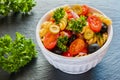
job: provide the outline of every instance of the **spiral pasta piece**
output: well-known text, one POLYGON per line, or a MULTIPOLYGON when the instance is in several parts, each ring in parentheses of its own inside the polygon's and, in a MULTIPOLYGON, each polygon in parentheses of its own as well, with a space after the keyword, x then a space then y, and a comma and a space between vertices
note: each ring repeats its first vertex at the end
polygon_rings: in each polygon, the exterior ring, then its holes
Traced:
POLYGON ((104 43, 103 37, 100 37, 99 39, 100 45, 99 43, 100 48, 104 43))
POLYGON ((76 4, 71 7, 74 12, 79 15, 82 13, 82 9, 80 5, 78 4, 76 4))
MULTIPOLYGON (((89 44, 91 44, 95 42, 96 40, 95 36, 91 37, 93 38, 87 39, 86 38, 86 42, 89 44)), ((88 25, 86 26, 84 26, 81 32, 81 34, 85 35, 86 31, 90 29, 88 25)), ((84 37, 85 39, 85 36, 84 37)))
POLYGON ((64 30, 66 28, 67 24, 67 13, 65 13, 65 15, 61 20, 59 24, 61 30, 64 30))
POLYGON ((108 33, 105 33, 101 36, 103 36, 104 43, 107 41, 108 37, 108 33))
POLYGON ((96 43, 97 39, 96 34, 93 38, 93 43, 96 43))
POLYGON ((92 43, 93 39, 89 39, 91 40, 87 40, 85 41, 89 44, 92 44, 93 42, 92 43))
POLYGON ((94 37, 89 40, 87 40, 87 43, 90 44, 96 43, 97 39, 96 35, 94 35, 94 37))
POLYGON ((46 35, 45 34, 49 31, 49 27, 53 24, 51 23, 53 22, 47 21, 45 22, 41 25, 40 33, 39 31, 39 33, 41 38, 44 38, 42 37, 46 35))
POLYGON ((71 11, 72 10, 70 6, 67 5, 63 7, 65 11, 71 11))
POLYGON ((103 33, 101 36, 97 35, 97 42, 100 47, 103 46, 106 41, 108 37, 108 34, 107 33, 103 33))
POLYGON ((113 23, 112 22, 109 18, 104 16, 104 15, 97 13, 92 14, 96 16, 97 16, 97 18, 98 16, 101 21, 109 26, 113 23))
MULTIPOLYGON (((103 46, 106 41, 108 37, 108 33, 107 32, 100 35, 101 34, 94 34, 93 37, 92 37, 88 39, 86 37, 86 41, 89 45, 92 44, 97 43, 100 47, 103 46)), ((89 28, 89 26, 85 26, 84 28, 83 26, 83 29, 81 33, 81 34, 85 35, 86 32, 89 28)), ((90 34, 90 33, 89 32, 89 34, 90 34)), ((84 37, 85 39, 85 36, 84 37)))
POLYGON ((81 34, 84 34, 85 30, 86 32, 86 27, 88 26, 84 26, 81 32, 81 34))

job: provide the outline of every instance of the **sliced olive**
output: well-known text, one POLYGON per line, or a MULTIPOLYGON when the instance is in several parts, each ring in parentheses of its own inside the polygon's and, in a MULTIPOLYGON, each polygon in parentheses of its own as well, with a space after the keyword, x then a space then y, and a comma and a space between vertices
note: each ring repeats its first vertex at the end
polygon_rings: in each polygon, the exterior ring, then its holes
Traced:
POLYGON ((93 38, 94 34, 94 33, 91 29, 87 28, 86 29, 84 34, 84 38, 88 40, 92 38, 93 38))
POLYGON ((51 51, 57 54, 62 55, 63 51, 58 48, 59 47, 56 47, 51 51))
POLYGON ((70 45, 77 37, 74 33, 68 40, 67 46, 71 46, 70 45))
POLYGON ((95 43, 88 46, 88 53, 92 53, 98 50, 100 47, 97 43, 95 43))
POLYGON ((102 27, 100 32, 103 33, 107 32, 108 26, 104 23, 102 23, 102 27))

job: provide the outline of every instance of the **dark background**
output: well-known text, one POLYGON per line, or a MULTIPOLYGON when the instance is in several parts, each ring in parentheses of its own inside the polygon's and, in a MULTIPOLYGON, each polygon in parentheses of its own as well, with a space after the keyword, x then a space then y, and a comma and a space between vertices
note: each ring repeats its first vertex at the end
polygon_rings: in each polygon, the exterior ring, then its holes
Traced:
POLYGON ((9 74, 0 69, 0 80, 120 80, 120 50, 119 52, 120 46, 120 36, 119 38, 120 32, 120 0, 37 0, 37 4, 33 9, 29 15, 20 15, 22 14, 13 15, 5 17, 0 16, 0 36, 2 36, 6 34, 10 34, 12 37, 13 39, 15 36, 15 32, 19 32, 23 34, 27 37, 32 39, 36 44, 36 48, 38 51, 38 58, 33 60, 27 65, 23 68, 17 73, 9 74), (39 20, 46 12, 55 7, 66 4, 86 4, 96 8, 100 10, 112 19, 113 23, 114 35, 111 43, 107 53, 101 62, 94 68, 85 73, 81 74, 73 75, 64 73, 56 69, 51 65, 50 65, 44 57, 39 48, 37 44, 35 34, 36 26, 39 20))

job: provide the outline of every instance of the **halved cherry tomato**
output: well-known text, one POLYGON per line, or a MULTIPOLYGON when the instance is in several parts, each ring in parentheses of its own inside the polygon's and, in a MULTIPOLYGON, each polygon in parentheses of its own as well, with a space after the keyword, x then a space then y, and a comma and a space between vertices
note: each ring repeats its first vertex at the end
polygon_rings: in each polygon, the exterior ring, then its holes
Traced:
POLYGON ((45 47, 46 48, 50 50, 54 48, 57 43, 57 39, 59 36, 59 34, 53 34, 49 32, 44 36, 43 41, 43 43, 45 47))
POLYGON ((82 15, 87 15, 89 10, 88 6, 86 5, 82 5, 82 15))
POLYGON ((76 55, 80 52, 85 48, 85 44, 84 40, 83 40, 79 38, 75 40, 71 43, 71 44, 69 48, 69 51, 71 55, 76 55))
POLYGON ((91 16, 89 16, 87 20, 88 20, 88 23, 91 29, 95 32, 100 32, 100 31, 102 27, 102 23, 99 18, 93 15, 91 16))
POLYGON ((68 20, 72 19, 73 18, 79 18, 79 16, 75 13, 73 11, 69 11, 69 9, 67 12, 68 16, 68 20))
POLYGON ((72 55, 67 51, 68 52, 65 52, 61 55, 68 57, 72 57, 72 55))
POLYGON ((88 51, 86 47, 80 52, 87 53, 88 51))

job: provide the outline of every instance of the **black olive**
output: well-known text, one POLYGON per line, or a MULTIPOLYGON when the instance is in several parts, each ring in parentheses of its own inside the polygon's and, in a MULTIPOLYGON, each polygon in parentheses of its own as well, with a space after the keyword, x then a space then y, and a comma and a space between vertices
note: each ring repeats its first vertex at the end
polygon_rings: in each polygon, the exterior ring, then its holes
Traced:
POLYGON ((100 47, 97 43, 95 43, 88 46, 88 53, 92 53, 98 50, 100 47))
POLYGON ((104 33, 107 32, 108 26, 104 23, 102 23, 102 27, 100 33, 104 33))
POLYGON ((52 52, 60 55, 64 52, 61 50, 56 46, 53 50, 52 48, 52 52))
POLYGON ((70 45, 77 37, 74 33, 68 40, 67 46, 71 46, 70 45))

